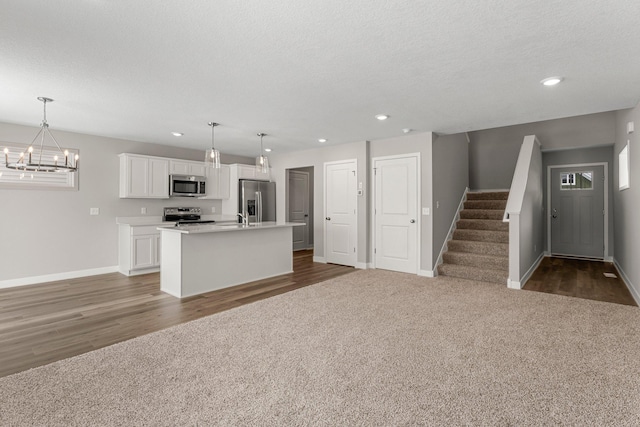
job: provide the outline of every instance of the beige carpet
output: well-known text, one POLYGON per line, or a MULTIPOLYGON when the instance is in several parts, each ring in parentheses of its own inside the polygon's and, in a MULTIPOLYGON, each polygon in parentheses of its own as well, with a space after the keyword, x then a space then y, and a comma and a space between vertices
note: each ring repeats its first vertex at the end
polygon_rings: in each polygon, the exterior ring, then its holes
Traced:
POLYGON ((0 379, 0 426, 102 425, 328 425, 640 425, 640 312, 639 308, 508 289, 503 286, 448 278, 431 279, 370 269, 355 273, 39 368, 0 379))

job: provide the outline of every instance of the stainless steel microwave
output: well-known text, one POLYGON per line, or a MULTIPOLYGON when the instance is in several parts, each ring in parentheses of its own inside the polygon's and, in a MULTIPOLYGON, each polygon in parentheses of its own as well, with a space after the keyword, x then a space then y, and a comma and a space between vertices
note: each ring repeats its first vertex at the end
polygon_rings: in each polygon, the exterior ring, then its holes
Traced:
POLYGON ((184 175, 170 175, 170 196, 195 197, 206 195, 206 178, 202 176, 184 175))

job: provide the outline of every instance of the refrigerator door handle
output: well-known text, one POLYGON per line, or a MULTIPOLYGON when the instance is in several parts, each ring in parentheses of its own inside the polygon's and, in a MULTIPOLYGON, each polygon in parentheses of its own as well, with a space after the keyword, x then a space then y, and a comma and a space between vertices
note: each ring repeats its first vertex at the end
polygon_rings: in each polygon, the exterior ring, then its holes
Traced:
POLYGON ((259 190, 255 193, 256 199, 256 222, 261 224, 262 220, 262 194, 259 190))

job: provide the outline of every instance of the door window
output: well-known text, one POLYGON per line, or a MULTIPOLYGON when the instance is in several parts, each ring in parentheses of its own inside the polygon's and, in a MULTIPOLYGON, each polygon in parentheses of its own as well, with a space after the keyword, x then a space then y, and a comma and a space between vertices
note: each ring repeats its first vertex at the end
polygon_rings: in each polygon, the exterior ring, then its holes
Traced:
POLYGON ((593 171, 585 171, 581 172, 560 172, 560 190, 593 190, 593 171))

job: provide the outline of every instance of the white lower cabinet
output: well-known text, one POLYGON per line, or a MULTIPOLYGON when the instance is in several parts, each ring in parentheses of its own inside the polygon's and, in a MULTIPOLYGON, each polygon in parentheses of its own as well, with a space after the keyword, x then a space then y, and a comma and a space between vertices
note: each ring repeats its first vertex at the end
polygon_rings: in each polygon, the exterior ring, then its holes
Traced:
POLYGON ((142 226, 124 225, 119 225, 119 271, 128 276, 152 272, 159 271, 161 255, 161 235, 157 228, 161 224, 156 225, 146 225, 142 226))

